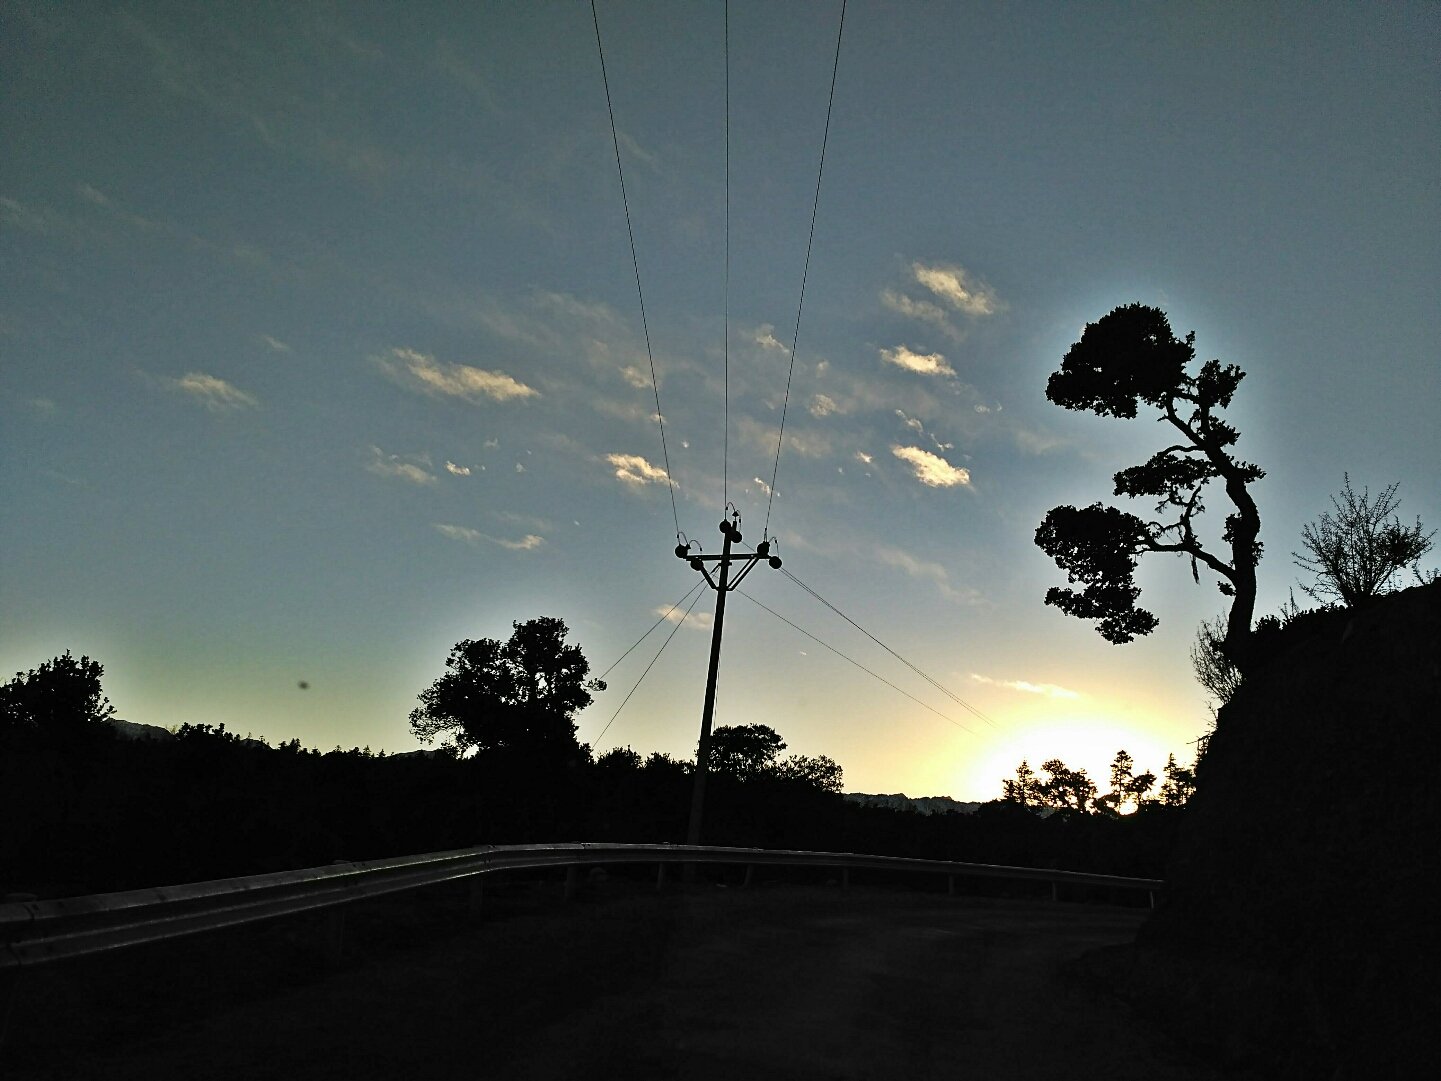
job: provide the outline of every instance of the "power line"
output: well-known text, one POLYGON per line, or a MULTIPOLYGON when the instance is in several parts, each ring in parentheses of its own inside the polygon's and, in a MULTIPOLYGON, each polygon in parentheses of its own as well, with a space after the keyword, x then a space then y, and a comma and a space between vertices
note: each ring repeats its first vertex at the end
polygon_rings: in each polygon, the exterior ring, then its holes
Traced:
MULTIPOLYGON (((701 593, 697 593, 686 612, 668 635, 655 655, 643 671, 635 684, 596 738, 596 744, 598 744, 643 681, 662 653, 688 617, 700 599, 701 593)), ((698 583, 696 590, 700 588, 698 583)), ((678 606, 679 602, 671 610, 678 606)))
POLYGON ((679 525, 674 482, 671 476, 666 438, 658 388, 658 382, 646 315, 636 246, 626 192, 613 107, 609 89, 602 42, 595 0, 590 0, 602 76, 620 186, 640 308, 643 329, 655 398, 656 416, 661 438, 664 464, 677 538, 682 536, 679 525))
POLYGON ((846 0, 842 0, 835 53, 811 220, 803 272, 781 420, 779 428, 777 446, 763 535, 768 536, 768 525, 774 498, 799 334, 809 266, 812 251, 822 178, 840 56, 846 6, 846 0))
POLYGON ((598 678, 603 680, 636 648, 663 622, 693 594, 702 587, 703 583, 698 583, 659 617, 655 623, 604 672, 598 678))
POLYGON ((724 5, 724 79, 725 89, 724 122, 725 170, 724 256, 724 376, 725 398, 723 460, 723 508, 729 504, 728 491, 729 392, 730 234, 730 88, 729 47, 729 0, 724 5))
POLYGON ((789 579, 823 605, 832 611, 942 693, 975 716, 993 727, 998 727, 995 722, 983 712, 970 704, 871 633, 783 566, 780 571, 789 579))
POLYGON ((810 632, 799 626, 742 590, 740 594, 794 629, 886 685, 901 694, 967 732, 975 735, 973 730, 912 695, 810 632))

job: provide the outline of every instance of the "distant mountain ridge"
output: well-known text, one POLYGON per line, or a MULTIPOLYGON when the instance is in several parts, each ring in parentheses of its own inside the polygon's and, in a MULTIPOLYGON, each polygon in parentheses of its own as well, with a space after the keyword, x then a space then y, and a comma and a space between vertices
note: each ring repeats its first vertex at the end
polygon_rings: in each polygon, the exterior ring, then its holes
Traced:
POLYGON ((864 806, 888 808, 898 810, 912 810, 925 815, 953 813, 973 813, 982 803, 958 801, 948 796, 909 797, 903 793, 885 794, 845 793, 844 799, 864 806))

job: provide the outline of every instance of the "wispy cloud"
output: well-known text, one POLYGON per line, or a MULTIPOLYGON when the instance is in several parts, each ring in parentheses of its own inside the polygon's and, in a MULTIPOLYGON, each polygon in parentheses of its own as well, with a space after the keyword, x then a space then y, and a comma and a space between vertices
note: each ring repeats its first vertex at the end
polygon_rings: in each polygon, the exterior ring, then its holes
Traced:
POLYGON ((942 457, 920 447, 893 445, 891 451, 894 456, 910 465, 917 479, 926 486, 942 488, 970 485, 970 470, 952 465, 942 457))
POLYGON ((252 395, 217 377, 205 373, 191 372, 180 378, 166 381, 170 388, 186 395, 209 410, 216 412, 258 407, 258 400, 252 395))
POLYGON ((652 464, 643 456, 631 454, 607 454, 604 460, 614 467, 616 478, 630 486, 638 488, 651 483, 664 484, 667 478, 665 470, 652 464))
POLYGON ((900 548, 882 545, 874 549, 874 558, 881 564, 895 568, 910 577, 931 583, 940 594, 948 599, 972 603, 977 603, 981 599, 974 591, 959 589, 953 585, 948 569, 940 563, 919 558, 900 548))
POLYGON ((841 408, 833 398, 824 394, 817 394, 812 397, 808 410, 813 417, 821 418, 841 412, 841 408))
POLYGON ((375 359, 385 373, 407 388, 435 396, 455 397, 472 402, 489 401, 504 402, 538 397, 540 392, 504 373, 461 364, 440 362, 432 356, 411 349, 398 347, 392 349, 389 356, 375 359))
POLYGON ((663 605, 655 608, 652 613, 658 617, 662 617, 671 623, 679 623, 683 620, 686 628, 695 630, 708 631, 712 629, 713 623, 713 614, 706 612, 697 612, 693 610, 688 615, 678 607, 673 607, 663 605))
POLYGON ((754 342, 764 350, 779 352, 784 354, 789 352, 788 347, 775 337, 773 324, 762 324, 755 329, 753 337, 754 342))
POLYGON ((423 456, 403 456, 386 453, 378 447, 370 446, 371 460, 366 466, 367 470, 380 476, 400 479, 417 485, 430 486, 438 483, 438 478, 425 467, 429 465, 429 460, 423 456))
POLYGON ((484 541, 512 551, 532 551, 544 545, 544 538, 535 534, 527 534, 519 540, 512 540, 493 536, 472 528, 444 523, 433 523, 435 529, 443 535, 450 539, 474 545, 484 541))
POLYGON ((1033 683, 1022 680, 999 680, 976 673, 971 673, 970 678, 975 682, 1058 699, 1074 700, 1082 697, 1081 693, 1057 685, 1046 683, 1033 683))
POLYGON ((948 312, 943 308, 929 301, 918 300, 892 289, 886 289, 881 294, 882 304, 904 316, 932 324, 948 336, 959 341, 963 336, 960 330, 954 325, 948 312))
POLYGON ((445 463, 446 470, 453 475, 464 477, 469 477, 472 473, 472 468, 467 466, 462 466, 448 460, 445 463))
POLYGON ((289 344, 270 335, 262 333, 257 336, 259 341, 268 348, 275 352, 287 354, 293 352, 292 348, 289 344))
POLYGON ((931 267, 916 261, 911 268, 915 281, 930 291, 951 307, 973 317, 989 316, 999 310, 999 299, 991 287, 960 266, 940 264, 931 267))
POLYGON ((911 285, 908 292, 887 288, 881 294, 882 303, 890 309, 908 317, 932 324, 954 340, 962 340, 965 332, 953 321, 953 313, 959 313, 973 320, 992 315, 1005 307, 994 289, 961 266, 950 264, 929 265, 917 261, 910 266, 911 285), (930 296, 913 296, 915 286, 925 290, 930 296))
POLYGON ((915 352, 903 344, 894 348, 883 348, 879 351, 883 361, 908 371, 926 375, 952 376, 956 374, 941 353, 922 354, 915 352))

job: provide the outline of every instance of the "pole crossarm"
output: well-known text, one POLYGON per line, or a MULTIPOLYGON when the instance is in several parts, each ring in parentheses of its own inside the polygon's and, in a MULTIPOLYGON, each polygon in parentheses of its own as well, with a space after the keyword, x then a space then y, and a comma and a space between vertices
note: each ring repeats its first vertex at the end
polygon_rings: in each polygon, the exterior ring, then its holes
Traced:
POLYGON ((711 650, 693 785, 691 810, 687 834, 687 845, 697 845, 700 841, 705 789, 709 770, 710 746, 725 609, 725 600, 728 593, 736 589, 762 559, 772 568, 780 569, 781 559, 771 553, 770 540, 762 540, 753 553, 733 554, 731 545, 742 541, 739 512, 729 507, 729 516, 723 518, 719 526, 724 541, 720 555, 690 554, 690 543, 679 543, 674 550, 677 557, 686 560, 692 569, 699 571, 717 595, 711 650), (708 564, 714 564, 719 578, 713 578, 708 564), (732 565, 738 565, 738 572, 732 577, 732 565))

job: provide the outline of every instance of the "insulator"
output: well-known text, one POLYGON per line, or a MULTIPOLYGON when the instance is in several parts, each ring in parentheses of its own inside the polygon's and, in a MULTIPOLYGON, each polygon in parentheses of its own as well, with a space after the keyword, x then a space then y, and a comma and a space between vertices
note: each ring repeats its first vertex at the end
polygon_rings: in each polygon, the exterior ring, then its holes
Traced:
POLYGON ((770 550, 770 546, 769 541, 763 541, 757 546, 756 551, 757 555, 763 558, 769 556, 770 550))
POLYGON ((688 558, 689 549, 687 545, 679 544, 674 548, 674 554, 679 558, 683 559, 688 558))
POLYGON ((689 561, 691 568, 698 571, 702 570, 702 564, 700 558, 691 558, 689 561))
POLYGON ((776 556, 771 556, 768 561, 769 565, 772 569, 780 569, 782 562, 780 557, 776 556))

